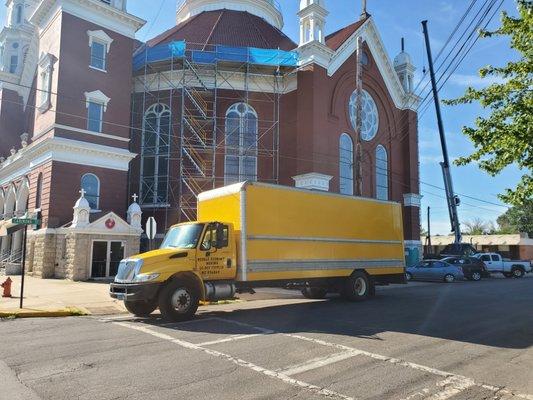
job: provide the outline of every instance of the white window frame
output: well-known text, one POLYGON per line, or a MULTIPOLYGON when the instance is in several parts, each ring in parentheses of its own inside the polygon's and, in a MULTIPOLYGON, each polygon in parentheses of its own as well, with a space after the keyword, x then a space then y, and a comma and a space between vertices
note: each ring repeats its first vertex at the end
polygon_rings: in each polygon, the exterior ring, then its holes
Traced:
POLYGON ((103 72, 107 72, 108 65, 108 61, 107 56, 109 53, 111 45, 114 40, 107 34, 102 30, 97 30, 95 31, 87 31, 88 36, 89 40, 88 42, 89 46, 89 68, 103 72), (92 57, 92 46, 94 42, 98 43, 104 46, 105 50, 104 53, 103 68, 101 68, 91 65, 92 57))
POLYGON ((376 199, 381 200, 388 201, 390 197, 389 192, 390 187, 389 182, 389 160, 388 153, 385 147, 381 145, 376 146, 375 155, 375 172, 376 192, 375 190, 376 199), (384 177, 386 182, 386 186, 379 185, 379 177, 384 177), (386 168, 384 171, 379 165, 380 161, 386 163, 386 168), (380 196, 380 189, 386 190, 386 197, 380 196), (379 158, 379 154, 381 151, 385 158, 379 158))
POLYGON ((85 92, 86 103, 87 113, 87 122, 86 126, 89 131, 89 107, 90 103, 95 103, 101 105, 102 109, 100 121, 100 128, 98 133, 102 133, 103 129, 104 115, 107 110, 107 106, 111 99, 104 94, 104 93, 99 90, 91 92, 85 92))
POLYGON ((255 168, 254 172, 255 180, 258 180, 258 151, 259 129, 259 122, 258 115, 255 109, 247 103, 239 102, 230 106, 226 112, 225 121, 225 137, 227 137, 227 127, 228 115, 233 112, 239 113, 239 128, 238 132, 239 138, 239 149, 229 149, 232 153, 228 154, 228 144, 226 143, 224 170, 224 176, 225 184, 235 183, 234 181, 235 177, 227 175, 226 171, 228 163, 228 158, 238 158, 238 182, 246 179, 244 168, 246 158, 255 158, 255 168), (255 145, 252 149, 244 148, 245 134, 245 118, 250 112, 255 118, 255 145), (244 105, 245 111, 241 113, 238 109, 240 105, 244 105))
MULTIPOLYGON (((363 122, 362 126, 361 139, 368 142, 374 139, 379 131, 380 118, 379 117, 379 109, 375 100, 370 93, 363 89, 362 94, 362 116, 363 122), (364 128, 367 119, 375 117, 375 123, 371 127, 370 131, 365 131, 364 128), (371 116, 366 112, 370 111, 373 115, 371 116)), ((357 89, 351 95, 349 100, 348 109, 349 116, 351 125, 354 130, 356 130, 356 117, 357 109, 356 111, 357 89)))
POLYGON ((53 67, 55 61, 55 57, 48 53, 41 55, 38 65, 40 70, 38 87, 40 92, 39 95, 40 103, 38 107, 39 112, 43 113, 47 111, 51 106, 52 77, 54 68, 53 67))
POLYGON ((8 68, 9 73, 14 74, 16 74, 18 70, 20 61, 18 53, 14 53, 16 54, 10 54, 9 61, 9 70, 8 68), (13 58, 16 58, 16 61, 14 71, 13 68, 13 58))
MULTIPOLYGON (((160 159, 166 155, 167 157, 167 186, 170 173, 170 167, 169 163, 170 155, 170 142, 168 145, 168 150, 166 153, 160 152, 162 146, 161 129, 161 120, 167 113, 171 124, 172 122, 172 115, 170 107, 163 103, 156 103, 149 107, 144 115, 143 124, 141 149, 141 160, 140 175, 141 179, 140 186, 140 204, 145 207, 150 206, 158 206, 168 204, 168 194, 165 202, 160 202, 156 201, 158 196, 159 183, 160 159), (144 174, 145 148, 146 128, 146 120, 152 113, 157 119, 155 130, 156 138, 154 158, 154 173, 153 177, 154 181, 154 186, 152 190, 152 198, 150 202, 146 197, 143 187, 145 177, 144 174), (158 106, 162 107, 161 112, 155 112, 158 106)), ((172 134, 172 128, 169 126, 169 141, 172 134)))
POLYGON ((90 212, 92 213, 96 213, 101 211, 99 206, 100 204, 101 183, 101 182, 99 178, 96 174, 90 173, 86 173, 84 174, 83 174, 80 180, 80 185, 83 190, 83 181, 85 177, 92 176, 97 179, 96 180, 98 185, 97 186, 96 206, 95 210, 91 208, 90 212))
POLYGON ((351 136, 346 133, 342 133, 339 138, 339 190, 340 194, 349 195, 354 195, 354 160, 355 155, 354 142, 351 136), (350 142, 350 149, 351 159, 347 160, 342 160, 342 155, 343 151, 347 151, 349 149, 344 149, 342 145, 343 141, 346 137, 350 142), (343 166, 350 164, 351 177, 343 177, 342 174, 343 170, 343 166), (351 184, 348 183, 351 182, 351 184))

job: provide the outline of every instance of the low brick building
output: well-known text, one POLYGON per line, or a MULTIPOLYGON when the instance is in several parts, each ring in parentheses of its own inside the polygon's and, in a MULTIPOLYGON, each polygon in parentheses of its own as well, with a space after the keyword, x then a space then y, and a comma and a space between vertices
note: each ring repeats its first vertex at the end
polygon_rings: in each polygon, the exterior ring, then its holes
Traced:
MULTIPOLYGON (((1 34, 0 79, 0 206, 5 220, 28 211, 42 214, 42 228, 29 234, 34 273, 47 277, 84 279, 100 277, 98 265, 86 267, 87 275, 66 265, 82 253, 105 252, 93 242, 71 238, 78 233, 64 233, 73 224, 72 208, 83 188, 92 222, 112 212, 115 221, 125 221, 132 194, 138 194, 143 217, 153 216, 157 219, 159 240, 171 224, 195 218, 196 197, 202 191, 245 179, 318 189, 403 203, 406 255, 416 259, 422 251, 419 236, 419 183, 417 109, 419 100, 413 93, 414 66, 404 50, 392 61, 382 43, 374 18, 365 11, 357 22, 326 35, 327 6, 324 0, 301 0, 299 13, 300 33, 298 44, 283 33, 283 14, 273 0, 181 0, 176 17, 176 26, 143 44, 134 37, 145 21, 126 12, 126 0, 8 0, 7 24, 1 34), (361 122, 357 121, 357 75, 362 77, 361 122), (356 65, 357 42, 362 41, 360 71, 356 65), (355 180, 360 164, 362 173, 362 192, 355 180), (68 243, 66 252, 58 243, 68 243)), ((0 263, 17 261, 21 251, 21 232, 1 239, 0 263)), ((105 277, 114 273, 109 267, 112 251, 107 244, 105 277)))

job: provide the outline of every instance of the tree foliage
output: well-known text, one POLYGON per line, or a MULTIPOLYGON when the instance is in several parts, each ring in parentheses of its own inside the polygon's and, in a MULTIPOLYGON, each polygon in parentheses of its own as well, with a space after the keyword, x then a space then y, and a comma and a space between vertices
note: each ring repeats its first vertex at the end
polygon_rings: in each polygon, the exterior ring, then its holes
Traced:
POLYGON ((495 31, 480 31, 481 37, 510 36, 512 48, 516 50, 519 57, 517 61, 509 61, 505 67, 488 66, 480 70, 480 76, 497 78, 502 83, 495 83, 483 89, 468 88, 463 97, 446 103, 452 105, 478 102, 485 109, 490 111, 487 117, 478 117, 475 122, 475 127, 463 127, 463 133, 469 137, 475 146, 475 152, 456 161, 459 166, 475 162, 485 171, 494 176, 510 165, 515 164, 525 173, 517 187, 508 189, 499 197, 506 202, 517 206, 533 198, 533 179, 531 175, 533 168, 533 2, 529 0, 517 0, 519 16, 515 17, 511 16, 507 12, 502 13, 502 26, 495 31))
POLYGON ((465 221, 463 224, 465 228, 463 233, 470 235, 482 235, 486 234, 491 233, 492 227, 486 222, 479 218, 475 218, 469 221, 465 221))
POLYGON ((500 228, 500 233, 527 233, 533 239, 533 200, 527 200, 523 205, 510 208, 506 213, 497 218, 497 222, 500 228))

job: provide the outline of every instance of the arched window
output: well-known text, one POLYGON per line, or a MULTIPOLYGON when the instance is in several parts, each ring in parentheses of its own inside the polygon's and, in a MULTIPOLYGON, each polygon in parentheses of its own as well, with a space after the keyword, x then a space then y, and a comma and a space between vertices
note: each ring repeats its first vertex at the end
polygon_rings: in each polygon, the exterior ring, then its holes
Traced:
POLYGON ((388 157, 386 149, 382 145, 378 145, 376 149, 376 198, 380 200, 389 200, 388 167, 388 157))
POLYGON ((258 119, 256 111, 246 103, 238 103, 233 105, 228 109, 226 114, 225 139, 226 144, 225 167, 225 184, 229 184, 248 180, 257 181, 257 160, 258 138, 258 119))
POLYGON ((98 210, 99 208, 100 186, 100 182, 97 176, 93 174, 89 173, 84 175, 81 179, 81 187, 85 192, 85 197, 89 203, 92 210, 98 210))
POLYGON ((354 147, 352 138, 348 134, 344 133, 340 136, 339 147, 339 166, 340 188, 340 194, 353 195, 354 193, 354 171, 353 167, 354 163, 354 147))
POLYGON ((21 24, 23 20, 23 6, 24 5, 20 4, 16 6, 15 13, 15 20, 16 24, 21 24))
POLYGON ((141 160, 141 191, 140 204, 164 204, 168 202, 169 162, 170 141, 171 129, 171 111, 168 105, 158 103, 153 105, 146 111, 143 124, 141 160))
MULTIPOLYGON (((362 95, 362 127, 361 138, 366 141, 371 141, 376 135, 378 131, 379 121, 379 116, 377 106, 373 98, 367 91, 363 90, 362 95)), ((349 106, 349 113, 352 126, 356 131, 357 123, 356 115, 357 111, 356 107, 357 95, 357 91, 354 91, 350 97, 349 106)))
POLYGON ((41 208, 42 200, 43 180, 43 174, 39 173, 37 181, 36 193, 35 202, 35 206, 36 210, 41 208))

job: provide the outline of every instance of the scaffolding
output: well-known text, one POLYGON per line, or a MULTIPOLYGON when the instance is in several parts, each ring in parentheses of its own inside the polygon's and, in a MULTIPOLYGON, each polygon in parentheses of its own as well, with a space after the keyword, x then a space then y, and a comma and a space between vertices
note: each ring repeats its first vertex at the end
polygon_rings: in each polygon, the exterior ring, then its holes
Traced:
POLYGON ((278 184, 279 169, 280 97, 286 90, 288 77, 297 67, 298 57, 296 53, 279 50, 221 46, 213 46, 176 41, 153 47, 144 46, 135 53, 133 62, 134 78, 131 151, 140 153, 138 166, 130 174, 130 192, 138 188, 145 214, 156 216, 166 229, 177 221, 184 222, 196 219, 198 193, 228 184, 224 170, 225 158, 228 152, 235 151, 246 157, 255 157, 256 179, 278 184), (226 110, 233 104, 244 103, 258 109, 256 139, 254 143, 241 143, 238 148, 229 146, 226 142, 226 110), (156 110, 160 113, 152 113, 156 104, 164 105, 156 110), (163 117, 167 108, 170 112, 169 118, 163 117))

